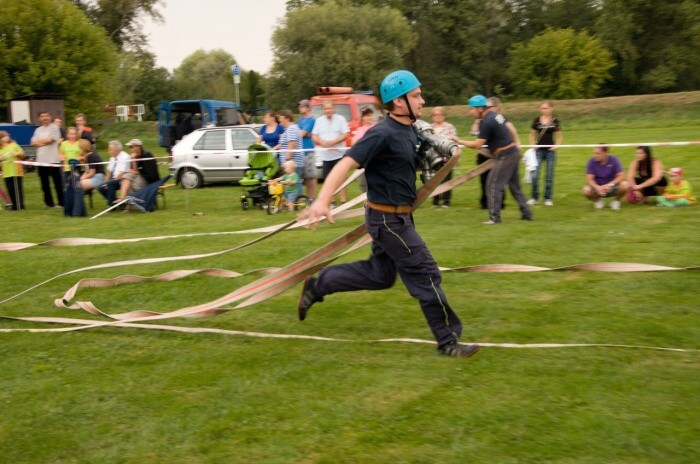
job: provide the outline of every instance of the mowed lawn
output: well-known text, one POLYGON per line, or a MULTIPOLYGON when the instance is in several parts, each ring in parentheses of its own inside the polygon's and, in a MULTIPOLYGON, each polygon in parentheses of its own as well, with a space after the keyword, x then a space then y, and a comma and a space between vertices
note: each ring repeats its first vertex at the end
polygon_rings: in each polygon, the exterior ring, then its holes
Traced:
MULTIPOLYGON (((573 271, 514 273, 444 272, 443 287, 464 324, 463 341, 499 344, 590 344, 627 346, 540 348, 484 347, 476 357, 461 359, 439 357, 433 344, 380 339, 432 340, 418 305, 399 283, 388 291, 330 295, 301 323, 295 317, 299 285, 261 303, 209 318, 164 320, 160 324, 243 332, 239 334, 189 333, 114 327, 60 333, 0 332, 0 463, 696 463, 700 458, 700 305, 698 269, 658 272, 612 273, 573 271), (252 333, 310 336, 306 338, 258 337, 252 333)), ((552 268, 595 262, 643 263, 680 268, 700 266, 700 206, 670 210, 647 205, 597 210, 579 194, 591 148, 564 148, 559 151, 553 207, 535 206, 533 222, 520 221, 515 201, 509 196, 501 225, 483 226, 487 214, 478 208, 478 183, 474 180, 456 189, 452 209, 422 207, 414 214, 418 227, 440 265, 448 269, 481 264, 519 264, 552 268)), ((229 249, 256 238, 261 234, 223 234, 291 221, 288 212, 271 216, 260 210, 242 211, 239 200, 245 189, 225 184, 192 191, 168 189, 167 208, 152 214, 111 213, 95 219, 62 217, 60 210, 43 208, 36 174, 26 175, 27 212, 2 212, 0 242, 39 243, 58 238, 81 237, 120 239, 178 235, 182 237, 87 246, 37 247, 2 253, 0 302, 63 273, 88 266, 134 259, 197 255, 229 249)), ((0 304, 0 315, 99 318, 79 311, 55 308, 53 302, 82 277, 153 276, 170 270, 220 268, 244 273, 289 264, 361 223, 357 217, 313 230, 293 229, 245 248, 208 258, 109 268, 65 275, 0 304)), ((565 143, 578 144, 700 140, 699 96, 688 103, 686 94, 682 104, 670 100, 646 113, 643 106, 602 106, 596 115, 567 113, 565 143)), ((141 309, 164 312, 213 300, 263 276, 256 272, 232 279, 196 275, 172 282, 152 282, 78 291, 76 300, 91 302, 109 314, 141 309)), ((682 166, 695 189, 700 192, 700 146, 654 148, 665 167, 682 166)), ((122 123, 104 128, 102 139, 141 137, 155 149, 153 125, 122 123)), ((3 320, 0 329, 55 328, 64 326, 3 320)), ((451 119, 465 135, 470 121, 455 109, 451 119)), ((474 152, 465 152, 457 174, 473 167, 474 152)), ((635 148, 613 149, 627 167, 635 148)), ((339 259, 357 260, 369 254, 366 247, 339 259)), ((525 141, 527 117, 514 117, 525 141)), ((104 208, 96 195, 92 215, 104 208)))

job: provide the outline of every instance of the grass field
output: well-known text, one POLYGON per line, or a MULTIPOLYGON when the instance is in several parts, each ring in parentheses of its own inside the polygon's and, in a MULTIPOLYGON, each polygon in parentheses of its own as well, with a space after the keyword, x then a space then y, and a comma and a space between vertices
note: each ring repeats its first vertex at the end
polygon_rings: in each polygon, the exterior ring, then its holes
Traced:
MULTIPOLYGON (((64 333, 0 332, 0 463, 696 463, 700 458, 700 301, 697 270, 611 274, 576 271, 525 273, 443 273, 444 289, 465 325, 463 340, 487 343, 613 344, 686 349, 682 351, 603 347, 524 349, 488 347, 471 359, 440 358, 431 344, 375 341, 390 338, 431 339, 417 304, 399 283, 388 291, 330 295, 301 324, 294 313, 299 286, 254 306, 205 319, 174 319, 161 322, 168 325, 335 338, 343 341, 267 338, 218 334, 190 334, 114 327, 64 333)), ((634 262, 676 267, 699 266, 700 206, 676 209, 623 205, 622 211, 596 210, 579 195, 590 148, 567 148, 559 151, 553 207, 534 207, 535 221, 522 222, 510 196, 500 226, 482 226, 487 214, 478 209, 478 184, 472 181, 456 190, 452 209, 423 207, 414 214, 419 229, 440 265, 449 268, 479 264, 504 263, 554 267, 593 262, 634 262)), ((36 175, 25 178, 26 212, 2 212, 1 242, 42 242, 61 237, 130 238, 236 231, 282 223, 292 216, 240 209, 241 186, 225 185, 190 191, 168 189, 167 208, 152 214, 112 213, 93 220, 62 217, 59 210, 43 209, 36 175)), ((0 305, 0 315, 98 318, 52 305, 78 279, 133 274, 152 276, 169 270, 218 268, 244 272, 288 264, 351 229, 361 220, 349 219, 311 231, 302 229, 284 232, 248 248, 210 258, 104 269, 61 277, 0 305)), ((629 101, 575 102, 582 108, 599 108, 580 115, 556 101, 554 111, 562 113, 566 144, 700 140, 700 92, 629 101)), ((54 276, 87 266, 130 259, 203 254, 230 248, 260 236, 256 234, 227 234, 81 247, 35 247, 2 254, 0 301, 54 276)), ((167 311, 216 299, 260 277, 256 274, 230 279, 195 276, 169 283, 147 283, 78 291, 77 300, 90 301, 110 314, 139 309, 167 311)), ((659 147, 653 151, 667 167, 683 166, 691 183, 700 191, 700 147, 659 147)), ((156 145, 152 123, 120 123, 104 128, 100 141, 141 137, 150 149, 156 145)), ((523 139, 537 102, 512 110, 523 139)), ((448 117, 464 135, 469 123, 461 108, 448 108, 448 117)), ((52 326, 5 320, 0 329, 52 326)), ((472 167, 474 155, 467 152, 458 171, 462 174, 472 167)), ((613 149, 627 166, 635 149, 613 149)), ((369 252, 363 248, 340 260, 360 259, 369 252)), ((103 206, 97 195, 93 215, 103 206)))

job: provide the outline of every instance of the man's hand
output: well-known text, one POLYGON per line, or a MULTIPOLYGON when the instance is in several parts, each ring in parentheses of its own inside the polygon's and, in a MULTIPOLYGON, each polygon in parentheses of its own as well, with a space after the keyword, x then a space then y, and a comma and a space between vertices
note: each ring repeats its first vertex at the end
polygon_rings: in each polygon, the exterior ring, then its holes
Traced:
POLYGON ((300 213, 297 218, 299 221, 304 220, 308 220, 307 228, 313 229, 317 227, 321 219, 325 216, 330 223, 334 223, 334 221, 328 204, 325 204, 317 200, 312 203, 310 207, 300 213))

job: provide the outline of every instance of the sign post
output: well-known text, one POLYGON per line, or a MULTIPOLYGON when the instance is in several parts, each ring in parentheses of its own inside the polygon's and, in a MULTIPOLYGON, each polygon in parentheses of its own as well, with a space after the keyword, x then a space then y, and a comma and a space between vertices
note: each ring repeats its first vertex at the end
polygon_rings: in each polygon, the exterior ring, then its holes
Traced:
POLYGON ((231 71, 233 75, 233 81, 235 89, 235 93, 236 103, 240 106, 239 88, 240 80, 240 66, 237 64, 235 64, 231 66, 231 71))

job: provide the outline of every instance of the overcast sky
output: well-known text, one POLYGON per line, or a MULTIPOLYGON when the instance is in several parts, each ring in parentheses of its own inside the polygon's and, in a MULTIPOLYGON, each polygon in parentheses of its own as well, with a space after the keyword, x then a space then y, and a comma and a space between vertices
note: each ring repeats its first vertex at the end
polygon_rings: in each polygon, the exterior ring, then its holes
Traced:
POLYGON ((156 24, 149 21, 145 25, 145 32, 149 38, 150 50, 157 56, 157 64, 171 71, 180 65, 183 60, 198 49, 209 51, 220 48, 232 55, 243 69, 266 73, 270 70, 273 58, 270 43, 272 30, 285 15, 286 0, 166 0, 166 4, 160 10, 164 19, 164 24, 156 24))

